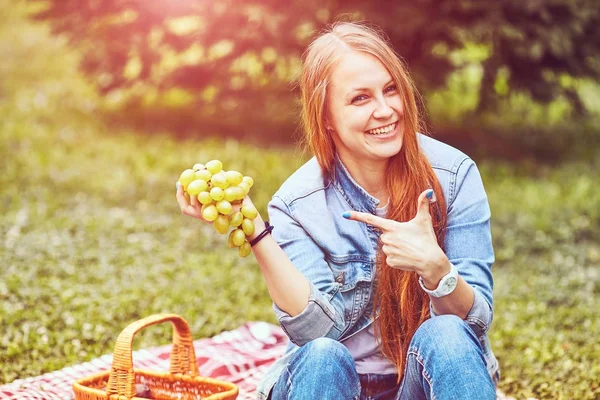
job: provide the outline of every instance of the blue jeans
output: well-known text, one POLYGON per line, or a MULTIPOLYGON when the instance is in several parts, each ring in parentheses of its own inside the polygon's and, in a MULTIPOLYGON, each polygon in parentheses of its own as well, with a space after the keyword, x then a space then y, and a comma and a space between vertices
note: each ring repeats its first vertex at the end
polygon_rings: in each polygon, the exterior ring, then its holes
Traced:
POLYGON ((397 375, 358 374, 352 356, 342 343, 328 338, 319 338, 306 344, 296 351, 286 369, 280 376, 268 397, 273 400, 292 399, 311 399, 410 400, 433 399, 438 400, 475 399, 479 400, 496 399, 495 386, 487 370, 482 350, 477 337, 465 321, 454 315, 441 315, 428 320, 421 325, 411 340, 404 377, 401 383, 397 384, 397 375))

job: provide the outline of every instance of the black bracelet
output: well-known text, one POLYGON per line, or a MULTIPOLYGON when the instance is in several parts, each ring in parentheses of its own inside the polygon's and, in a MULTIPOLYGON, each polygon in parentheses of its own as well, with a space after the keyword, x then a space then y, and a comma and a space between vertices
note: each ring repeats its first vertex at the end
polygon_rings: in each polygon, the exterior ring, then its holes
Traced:
POLYGON ((250 242, 251 248, 267 235, 271 233, 271 232, 274 228, 274 226, 270 225, 268 221, 265 221, 265 229, 255 238, 251 241, 250 242))

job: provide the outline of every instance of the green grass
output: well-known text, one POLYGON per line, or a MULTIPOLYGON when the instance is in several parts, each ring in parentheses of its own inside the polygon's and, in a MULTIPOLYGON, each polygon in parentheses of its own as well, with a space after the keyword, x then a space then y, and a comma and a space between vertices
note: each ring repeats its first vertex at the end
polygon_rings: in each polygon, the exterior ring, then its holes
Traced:
MULTIPOLYGON (((233 141, 202 140, 179 142, 167 137, 149 137, 123 132, 103 132, 101 128, 46 125, 14 117, 5 119, 1 129, 0 156, 2 160, 0 229, 2 244, 0 248, 0 353, 2 368, 0 382, 36 375, 110 353, 118 332, 131 321, 153 313, 170 312, 180 314, 190 322, 195 338, 210 336, 253 319, 275 322, 267 292, 254 258, 239 259, 235 251, 226 248, 224 238, 205 225, 181 215, 174 198, 174 184, 180 171, 196 162, 218 157, 230 168, 255 176, 256 183, 251 193, 263 214, 270 196, 303 159, 292 149, 261 149, 233 141)), ((480 163, 493 212, 493 230, 497 259, 495 266, 495 319, 491 332, 492 345, 502 365, 501 389, 518 398, 594 399, 600 394, 598 385, 600 350, 598 343, 600 295, 599 248, 600 195, 595 177, 600 171, 599 165, 571 164, 556 168, 480 163)), ((168 329, 156 327, 141 334, 135 347, 149 346, 170 341, 168 329)))
POLYGON ((490 164, 482 168, 493 214, 493 235, 497 261, 494 267, 495 285, 495 318, 491 332, 491 340, 502 366, 501 388, 519 398, 534 397, 548 399, 596 399, 600 394, 600 347, 597 337, 600 327, 598 308, 600 304, 600 193, 596 176, 600 170, 598 165, 572 164, 553 169, 530 166, 522 170, 490 164))

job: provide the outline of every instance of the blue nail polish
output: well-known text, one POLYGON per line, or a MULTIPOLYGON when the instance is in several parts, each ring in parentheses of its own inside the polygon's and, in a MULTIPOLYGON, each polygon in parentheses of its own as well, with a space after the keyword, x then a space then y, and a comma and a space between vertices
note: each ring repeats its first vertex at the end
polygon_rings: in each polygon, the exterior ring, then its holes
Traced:
POLYGON ((350 212, 344 212, 342 215, 344 218, 349 219, 350 217, 350 212))
POLYGON ((426 195, 426 198, 431 199, 434 193, 434 192, 431 188, 426 195))
POLYGON ((176 191, 180 190, 179 189, 180 183, 178 182, 176 182, 176 191))

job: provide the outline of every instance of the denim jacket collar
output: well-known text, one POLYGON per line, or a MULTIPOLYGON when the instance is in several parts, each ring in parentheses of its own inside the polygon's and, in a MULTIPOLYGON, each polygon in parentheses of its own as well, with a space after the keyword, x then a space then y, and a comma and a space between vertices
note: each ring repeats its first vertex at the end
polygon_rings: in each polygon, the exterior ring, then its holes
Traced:
POLYGON ((378 199, 372 196, 353 179, 346 167, 342 162, 337 153, 336 152, 335 161, 335 165, 333 177, 333 185, 345 198, 355 211, 374 213, 380 202, 378 199))

